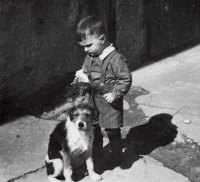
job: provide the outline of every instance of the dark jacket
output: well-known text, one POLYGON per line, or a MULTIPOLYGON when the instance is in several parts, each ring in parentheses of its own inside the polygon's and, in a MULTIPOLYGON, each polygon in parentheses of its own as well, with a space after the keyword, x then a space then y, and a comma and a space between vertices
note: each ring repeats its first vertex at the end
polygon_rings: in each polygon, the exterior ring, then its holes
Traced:
POLYGON ((82 67, 83 71, 87 74, 91 82, 97 84, 101 85, 106 92, 112 92, 115 98, 114 102, 111 104, 106 102, 104 98, 100 94, 95 95, 93 100, 99 114, 99 118, 98 123, 101 127, 106 128, 118 128, 123 126, 123 96, 127 93, 130 88, 132 81, 131 73, 126 62, 125 58, 119 53, 115 50, 108 55, 103 61, 98 57, 91 57, 87 55, 82 67))

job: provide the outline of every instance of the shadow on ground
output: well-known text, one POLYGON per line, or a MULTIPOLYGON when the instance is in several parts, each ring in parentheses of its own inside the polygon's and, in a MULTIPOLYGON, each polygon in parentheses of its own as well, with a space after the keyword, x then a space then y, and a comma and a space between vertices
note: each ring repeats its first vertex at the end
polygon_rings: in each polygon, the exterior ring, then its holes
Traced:
POLYGON ((150 154, 153 150, 159 147, 167 145, 174 141, 178 132, 177 131, 177 127, 171 123, 171 121, 173 117, 169 114, 163 113, 164 114, 159 114, 154 116, 150 118, 148 123, 138 126, 131 128, 128 133, 125 139, 124 138, 124 142, 129 143, 133 145, 136 153, 140 155, 146 155, 150 154))
MULTIPOLYGON (((177 131, 177 127, 171 123, 171 121, 173 117, 169 114, 163 113, 164 114, 159 114, 154 116, 150 118, 149 122, 142 125, 131 128, 128 133, 126 137, 122 140, 124 153, 123 152, 124 157, 124 161, 122 165, 121 166, 122 169, 126 169, 130 168, 133 164, 135 162, 141 158, 142 158, 141 155, 147 155, 149 154, 156 149, 162 146, 165 146, 169 144, 174 141, 178 132, 177 131)), ((105 148, 109 148, 108 144, 105 148)))
MULTIPOLYGON (((149 122, 142 125, 131 128, 125 138, 122 139, 123 147, 123 158, 124 158, 123 162, 120 167, 124 170, 127 169, 131 168, 132 165, 144 155, 149 155, 151 152, 160 147, 165 146, 173 142, 176 137, 177 133, 177 127, 171 123, 171 121, 173 117, 171 115, 164 113, 153 116, 153 117, 150 118, 149 122)), ((99 168, 98 163, 100 163, 103 161, 97 159, 97 164, 96 169, 101 175, 104 171, 99 168)), ((109 144, 104 147, 104 151, 105 159, 107 154, 109 154, 109 144)))
POLYGON ((64 96, 66 93, 66 87, 69 86, 74 79, 75 77, 75 72, 69 72, 66 76, 66 77, 62 79, 59 83, 52 85, 53 84, 44 86, 45 87, 27 98, 21 99, 16 97, 12 98, 8 101, 4 102, 2 102, 2 108, 0 118, 0 124, 6 123, 13 119, 14 118, 21 116, 29 115, 38 116, 42 114, 44 112, 53 111, 55 108, 60 106, 66 102, 66 97, 64 96))

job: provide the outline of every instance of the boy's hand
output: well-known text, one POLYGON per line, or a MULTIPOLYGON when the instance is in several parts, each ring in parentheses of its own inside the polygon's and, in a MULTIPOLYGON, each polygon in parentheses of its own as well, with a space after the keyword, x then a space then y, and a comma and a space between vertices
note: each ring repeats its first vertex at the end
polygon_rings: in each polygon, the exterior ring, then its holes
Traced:
POLYGON ((108 94, 104 94, 102 97, 109 103, 113 103, 115 99, 114 95, 111 93, 106 93, 108 94))
POLYGON ((71 85, 75 84, 79 82, 90 83, 90 82, 87 75, 82 71, 84 70, 80 70, 76 72, 75 76, 76 76, 74 80, 71 84, 71 85))

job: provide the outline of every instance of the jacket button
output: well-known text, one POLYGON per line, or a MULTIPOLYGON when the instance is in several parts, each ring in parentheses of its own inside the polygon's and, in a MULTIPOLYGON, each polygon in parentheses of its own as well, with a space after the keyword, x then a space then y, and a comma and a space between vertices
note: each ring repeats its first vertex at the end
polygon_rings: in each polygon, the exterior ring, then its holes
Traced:
POLYGON ((104 86, 104 83, 100 83, 100 86, 104 86))

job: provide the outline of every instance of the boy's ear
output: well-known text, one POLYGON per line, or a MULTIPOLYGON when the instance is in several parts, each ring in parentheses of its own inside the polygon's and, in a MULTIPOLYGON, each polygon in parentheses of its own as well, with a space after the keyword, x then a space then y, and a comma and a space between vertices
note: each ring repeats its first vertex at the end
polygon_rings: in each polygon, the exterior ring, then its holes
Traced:
POLYGON ((105 42, 106 38, 106 36, 105 35, 101 35, 99 38, 102 42, 103 44, 105 42))

